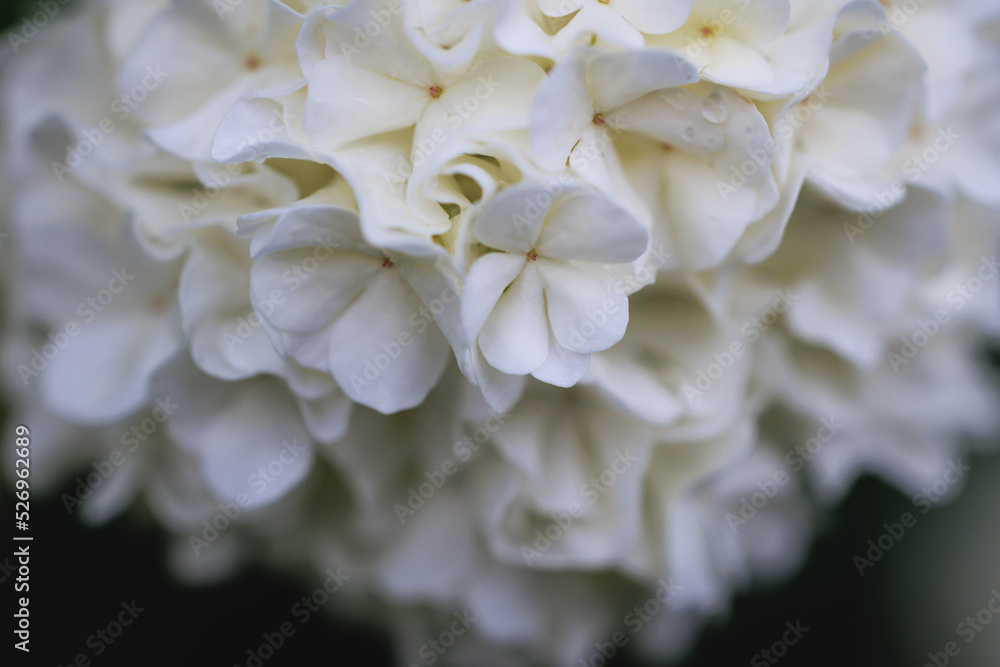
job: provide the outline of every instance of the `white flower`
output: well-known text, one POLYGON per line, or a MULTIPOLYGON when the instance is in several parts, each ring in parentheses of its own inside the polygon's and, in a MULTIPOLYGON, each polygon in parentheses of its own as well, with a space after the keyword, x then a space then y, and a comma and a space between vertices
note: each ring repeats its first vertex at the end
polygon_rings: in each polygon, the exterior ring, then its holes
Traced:
POLYGON ((570 47, 586 43, 593 36, 603 41, 629 48, 641 48, 644 42, 642 33, 661 34, 670 32, 680 27, 689 16, 692 0, 666 3, 644 0, 622 0, 613 4, 596 0, 536 0, 540 12, 547 17, 558 18, 569 17, 552 40, 553 47, 562 54, 570 47))
POLYGON ((430 251, 423 257, 369 246, 362 237, 358 219, 349 202, 326 204, 337 195, 322 191, 313 198, 282 209, 242 217, 241 228, 254 234, 250 255, 255 259, 251 274, 254 305, 274 331, 272 336, 278 349, 303 366, 332 374, 344 392, 355 401, 387 414, 419 405, 440 376, 448 356, 448 343, 421 300, 419 294, 446 294, 451 288, 434 267, 435 256, 430 251), (286 291, 290 302, 267 310, 261 304, 286 291))
POLYGON ((718 265, 735 246, 748 226, 773 210, 780 196, 770 169, 774 144, 764 119, 751 101, 729 90, 712 86, 676 87, 693 81, 696 75, 691 65, 671 53, 652 51, 608 53, 584 49, 557 66, 536 95, 532 113, 532 146, 538 159, 553 170, 565 162, 591 182, 654 220, 654 241, 677 249, 681 263, 697 269, 718 265))
POLYGON ((560 168, 581 143, 583 148, 595 142, 605 124, 627 128, 631 126, 630 105, 648 93, 697 81, 697 70, 678 55, 663 51, 639 50, 608 52, 590 48, 578 50, 554 68, 534 99, 532 110, 531 137, 536 159, 554 171, 560 168))
POLYGON ((474 66, 475 51, 465 50, 456 61, 440 66, 418 51, 404 30, 401 18, 381 0, 362 0, 337 11, 317 10, 308 18, 299 47, 299 58, 309 84, 304 126, 316 146, 331 151, 357 140, 377 134, 410 127, 427 117, 445 115, 455 102, 475 93, 476 87, 495 86, 494 77, 502 81, 511 76, 516 80, 529 64, 510 57, 490 58, 474 66), (442 97, 454 87, 450 97, 442 97), (374 17, 386 17, 383 23, 374 17))
POLYGON ((209 161, 214 133, 225 114, 242 98, 266 97, 295 91, 305 83, 295 64, 295 39, 302 17, 277 0, 243 0, 237 3, 214 3, 210 0, 174 1, 158 15, 150 19, 145 34, 138 38, 119 75, 122 94, 128 95, 137 90, 135 115, 150 128, 147 135, 161 147, 188 160, 209 161))
POLYGON ((787 313, 786 322, 791 332, 803 340, 828 347, 857 366, 871 368, 883 363, 888 339, 899 327, 908 325, 908 314, 919 296, 919 288, 933 280, 935 266, 927 260, 939 255, 945 247, 949 211, 941 198, 926 191, 911 189, 906 201, 877 218, 852 214, 830 205, 811 195, 803 194, 780 249, 761 266, 779 287, 785 287, 794 296, 795 304, 787 313))
POLYGON ((683 54, 696 64, 705 79, 724 85, 757 93, 764 97, 786 96, 801 90, 825 74, 828 59, 834 19, 845 0, 696 0, 684 25, 664 37, 651 40, 652 45, 667 47, 683 54))
POLYGON ((587 370, 589 354, 613 346, 624 334, 628 319, 628 301, 624 292, 614 288, 616 275, 610 265, 627 264, 645 252, 649 235, 633 217, 600 194, 569 186, 554 193, 540 185, 516 185, 498 194, 473 223, 472 235, 477 242, 500 252, 488 252, 473 263, 466 279, 462 318, 468 340, 475 339, 488 365, 508 375, 530 375, 561 387, 574 385, 587 370))
POLYGON ((775 246, 789 210, 778 206, 781 195, 772 167, 775 144, 765 120, 752 102, 730 90, 703 84, 673 89, 642 98, 626 108, 626 121, 620 129, 626 133, 616 144, 624 173, 654 221, 653 242, 669 248, 678 264, 695 270, 718 266, 729 256, 751 252, 740 247, 741 240, 751 246, 748 232, 753 227, 758 235, 774 238, 775 246))
POLYGON ((0 258, 0 372, 14 418, 32 429, 32 479, 41 493, 77 486, 59 500, 88 523, 103 523, 141 504, 169 533, 168 564, 185 582, 215 582, 250 561, 302 573, 305 564, 350 574, 337 610, 365 611, 394 633, 402 660, 419 657, 460 608, 470 629, 441 664, 587 664, 638 605, 657 609, 631 647, 659 660, 681 658, 707 617, 723 613, 738 586, 788 575, 803 559, 819 507, 841 499, 860 475, 873 472, 911 494, 934 482, 966 447, 964 435, 996 432, 996 387, 983 375, 976 349, 1000 331, 998 64, 997 10, 974 0, 880 5, 872 0, 390 0, 316 1, 107 0, 53 20, 25 51, 7 50, 0 88, 0 258))
POLYGON ((711 311, 680 286, 657 285, 645 289, 631 298, 632 312, 628 330, 621 343, 604 352, 594 355, 586 382, 594 385, 612 401, 647 424, 669 428, 670 433, 687 437, 713 437, 726 429, 743 412, 750 364, 745 336, 734 323, 713 319, 711 311))
POLYGON ((807 181, 847 208, 866 210, 878 204, 885 208, 902 200, 902 189, 895 184, 898 179, 896 157, 906 141, 911 127, 919 115, 923 96, 922 84, 925 68, 917 53, 895 33, 883 34, 875 28, 882 9, 862 3, 847 6, 838 21, 829 74, 815 93, 823 96, 811 108, 808 96, 802 102, 813 111, 795 139, 812 164, 807 181))

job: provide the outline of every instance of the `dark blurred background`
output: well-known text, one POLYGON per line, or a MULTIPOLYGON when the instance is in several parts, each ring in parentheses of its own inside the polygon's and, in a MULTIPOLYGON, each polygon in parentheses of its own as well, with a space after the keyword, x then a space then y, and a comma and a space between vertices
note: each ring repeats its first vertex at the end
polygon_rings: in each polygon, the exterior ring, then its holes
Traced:
MULTIPOLYGON (((15 652, 15 664, 70 665, 79 652, 94 656, 94 646, 87 647, 87 638, 117 616, 122 601, 134 601, 145 610, 92 664, 158 667, 184 664, 229 666, 246 664, 246 647, 259 645, 262 632, 272 631, 289 618, 289 610, 304 593, 295 583, 264 571, 249 571, 224 585, 190 589, 174 582, 164 567, 165 542, 155 527, 141 528, 128 519, 120 519, 100 529, 89 529, 67 513, 58 499, 32 500, 31 619, 33 628, 30 661, 15 652)), ((905 538, 861 578, 851 559, 884 531, 882 525, 914 509, 908 500, 873 478, 864 478, 827 522, 802 572, 779 587, 749 592, 735 598, 731 617, 713 623, 701 633, 695 652, 681 667, 760 664, 751 659, 781 636, 786 622, 800 620, 809 630, 779 663, 817 667, 917 665, 925 650, 940 650, 962 616, 937 623, 941 641, 900 628, 899 611, 914 603, 936 608, 935 593, 921 594, 920 586, 939 575, 918 563, 909 597, 897 577, 919 549, 949 548, 936 539, 969 510, 969 489, 959 501, 922 517, 911 533, 925 538, 905 538)), ((266 666, 319 664, 318 656, 331 656, 321 663, 341 664, 340 656, 358 655, 371 667, 395 666, 387 637, 319 616, 298 629, 266 666)), ((975 458, 969 488, 987 490, 997 487, 998 462, 975 458)), ((990 588, 1000 586, 1000 569, 980 583, 984 605, 990 588)), ((15 574, 0 570, 10 601, 15 574)), ((987 667, 959 656, 950 663, 961 667, 987 667)), ((1000 533, 996 510, 992 522, 981 526, 985 532, 1000 533)), ((12 507, 13 499, 5 485, 2 507, 12 507)), ((618 658, 610 664, 621 666, 635 663, 618 658)), ((1000 562, 1000 552, 993 550, 993 562, 1000 562)), ((980 605, 967 608, 974 614, 980 605)))
MULTIPOLYGON (((915 510, 909 500, 874 478, 862 478, 842 505, 825 518, 803 571, 781 585, 737 595, 729 616, 709 624, 700 635, 695 651, 680 667, 783 664, 814 667, 930 665, 929 652, 939 654, 965 616, 984 607, 991 590, 1000 587, 1000 484, 1000 459, 978 457, 974 461, 968 487, 958 501, 920 518, 910 533, 861 579, 851 560, 903 513, 915 510), (783 634, 786 622, 800 620, 810 631, 776 663, 755 657, 783 634), (986 567, 966 567, 965 563, 986 563, 986 567)), ((81 652, 102 666, 246 665, 246 647, 259 645, 263 631, 271 632, 289 618, 289 610, 305 592, 296 583, 266 571, 251 570, 222 585, 190 589, 172 580, 165 567, 166 542, 155 527, 142 527, 125 517, 99 529, 89 529, 68 514, 57 497, 31 499, 31 652, 29 657, 9 646, 3 650, 19 665, 70 665, 81 652), (143 610, 133 624, 98 656, 88 638, 118 615, 122 603, 134 600, 143 610)), ((372 667, 396 667, 388 637, 322 616, 302 626, 265 665, 269 667, 362 661, 372 667)), ((974 637, 977 643, 947 662, 958 667, 994 667, 1000 663, 1000 618, 974 637)), ((0 551, 0 585, 11 609, 16 565, 11 546, 0 551)), ((0 30, 15 23, 24 13, 38 11, 37 2, 4 0, 0 7, 0 30)), ((14 507, 8 483, 0 491, 3 509, 14 507)), ((618 667, 634 664, 626 655, 609 663, 618 667)), ((8 422, 0 405, 0 424, 8 422)))
POLYGON ((29 0, 4 0, 0 5, 0 29, 5 30, 14 25, 15 21, 37 9, 36 3, 29 0))

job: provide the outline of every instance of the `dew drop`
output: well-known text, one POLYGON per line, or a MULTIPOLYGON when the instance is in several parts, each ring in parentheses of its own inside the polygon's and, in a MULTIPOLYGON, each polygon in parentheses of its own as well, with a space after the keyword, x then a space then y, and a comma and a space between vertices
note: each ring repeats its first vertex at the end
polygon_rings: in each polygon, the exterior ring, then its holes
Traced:
POLYGON ((724 98, 721 92, 716 90, 706 97, 701 108, 701 115, 707 120, 713 123, 723 123, 728 117, 729 111, 724 98))
POLYGON ((693 127, 686 127, 683 133, 685 137, 690 140, 695 137, 695 131, 693 127))

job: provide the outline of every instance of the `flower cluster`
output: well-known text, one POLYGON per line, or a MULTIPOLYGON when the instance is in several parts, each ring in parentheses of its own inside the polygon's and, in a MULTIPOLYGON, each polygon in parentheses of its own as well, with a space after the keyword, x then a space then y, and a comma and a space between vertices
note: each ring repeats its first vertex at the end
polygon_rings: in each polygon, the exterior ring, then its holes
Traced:
POLYGON ((828 0, 429 0, 93 0, 26 38, 12 32, 4 61, 0 185, 11 204, 2 213, 3 373, 17 419, 34 429, 34 480, 92 523, 142 504, 174 537, 171 564, 184 579, 212 580, 254 560, 298 573, 347 572, 331 607, 378 617, 397 633, 406 663, 443 658, 457 664, 580 664, 611 643, 659 656, 680 655, 703 617, 723 610, 736 586, 786 573, 800 561, 817 500, 834 501, 864 472, 874 472, 913 493, 940 477, 968 433, 990 433, 996 416, 976 346, 1000 328, 997 245, 1000 234, 1000 11, 989 0, 894 2, 828 0))

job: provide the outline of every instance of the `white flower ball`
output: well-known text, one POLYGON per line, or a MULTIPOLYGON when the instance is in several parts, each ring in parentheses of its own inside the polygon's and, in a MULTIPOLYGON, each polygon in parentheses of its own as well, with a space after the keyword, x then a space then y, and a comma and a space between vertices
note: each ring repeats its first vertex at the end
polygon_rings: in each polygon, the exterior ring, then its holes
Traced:
POLYGON ((359 0, 337 3, 267 0, 91 0, 27 40, 12 32, 3 55, 0 248, 2 375, 15 420, 31 428, 35 491, 61 494, 66 509, 95 525, 143 505, 173 538, 169 561, 180 579, 210 583, 253 561, 337 584, 328 610, 369 619, 394 633, 403 663, 587 665, 604 641, 660 658, 682 656, 705 618, 725 612, 734 591, 752 581, 785 577, 802 562, 819 504, 837 502, 861 474, 874 472, 909 493, 936 479, 973 436, 997 427, 996 392, 977 353, 1000 329, 1000 114, 1000 7, 984 0, 883 3, 867 0, 359 0), (450 628, 462 637, 452 647, 429 642, 450 628))

